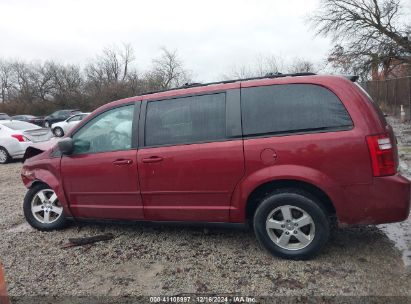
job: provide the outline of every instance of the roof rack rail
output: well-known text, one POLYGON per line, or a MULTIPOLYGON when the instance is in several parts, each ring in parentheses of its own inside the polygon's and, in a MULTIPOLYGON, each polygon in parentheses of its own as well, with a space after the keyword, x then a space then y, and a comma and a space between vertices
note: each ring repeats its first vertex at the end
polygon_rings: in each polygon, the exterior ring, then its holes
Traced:
POLYGON ((202 83, 198 83, 198 82, 191 83, 188 82, 186 83, 181 87, 187 88, 188 87, 202 86, 202 83))
POLYGON ((157 91, 145 92, 140 95, 147 95, 151 94, 164 92, 169 91, 194 87, 214 85, 232 83, 240 81, 244 81, 257 80, 271 78, 293 77, 304 76, 309 76, 318 75, 315 73, 307 72, 295 73, 291 73, 285 74, 278 72, 270 72, 272 73, 268 73, 264 76, 245 78, 233 79, 214 82, 204 83, 196 83, 198 82, 192 83, 186 83, 182 86, 174 88, 161 90, 157 91))
POLYGON ((347 75, 343 76, 345 77, 349 80, 353 82, 356 82, 359 78, 359 76, 357 75, 347 75))

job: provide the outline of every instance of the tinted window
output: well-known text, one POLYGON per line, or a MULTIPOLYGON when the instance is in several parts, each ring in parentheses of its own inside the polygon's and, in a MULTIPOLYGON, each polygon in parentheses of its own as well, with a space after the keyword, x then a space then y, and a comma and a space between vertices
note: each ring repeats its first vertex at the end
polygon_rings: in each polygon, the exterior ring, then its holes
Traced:
POLYGON ((242 117, 243 123, 243 134, 248 135, 271 133, 302 132, 309 131, 333 129, 344 129, 352 126, 352 122, 345 108, 337 96, 327 89, 320 86, 305 84, 294 84, 292 85, 278 85, 248 88, 242 89, 241 94, 242 117))
POLYGON ((226 123, 225 122, 225 93, 179 98, 161 101, 149 102, 147 106, 147 110, 145 136, 145 145, 150 146, 187 143, 218 140, 225 138, 226 123))
POLYGON ((131 148, 132 138, 132 123, 133 119, 134 105, 129 105, 110 110, 103 113, 94 118, 79 130, 73 137, 75 149, 74 154, 103 152, 121 150, 126 150, 131 148))

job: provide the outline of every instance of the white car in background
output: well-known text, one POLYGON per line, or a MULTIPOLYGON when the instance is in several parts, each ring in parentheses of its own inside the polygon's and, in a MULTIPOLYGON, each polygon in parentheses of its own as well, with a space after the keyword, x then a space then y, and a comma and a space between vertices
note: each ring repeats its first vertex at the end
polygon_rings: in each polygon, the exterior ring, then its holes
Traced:
POLYGON ((22 159, 27 148, 35 143, 47 141, 53 137, 51 131, 47 128, 43 128, 27 122, 14 120, 0 120, 0 164, 4 164, 8 162, 12 159, 22 159))
POLYGON ((63 121, 52 124, 51 129, 53 133, 56 137, 60 137, 64 136, 68 132, 84 118, 91 113, 79 113, 81 114, 76 114, 71 116, 67 119, 63 121))

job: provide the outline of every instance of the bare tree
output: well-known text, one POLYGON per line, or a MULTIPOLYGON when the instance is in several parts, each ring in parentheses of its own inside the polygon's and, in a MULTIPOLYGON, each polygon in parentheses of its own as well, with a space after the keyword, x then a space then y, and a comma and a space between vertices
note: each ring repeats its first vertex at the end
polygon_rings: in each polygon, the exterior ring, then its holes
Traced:
POLYGON ((163 48, 161 56, 153 60, 153 66, 145 73, 139 74, 134 64, 135 57, 131 45, 125 44, 121 47, 112 46, 106 48, 84 67, 50 61, 29 63, 22 61, 0 60, 0 109, 11 114, 18 113, 46 114, 58 108, 75 107, 84 110, 91 110, 107 102, 118 99, 137 95, 150 90, 166 89, 181 85, 189 80, 190 74, 184 67, 176 52, 163 48))
POLYGON ((51 75, 52 83, 52 88, 49 93, 53 96, 53 100, 57 100, 61 103, 66 104, 70 102, 70 99, 74 99, 78 97, 82 92, 83 83, 83 79, 80 67, 75 65, 63 65, 50 62, 48 66, 51 75))
POLYGON ((316 68, 315 67, 314 63, 306 59, 300 58, 294 58, 290 66, 289 71, 291 73, 305 73, 309 72, 314 73, 318 72, 316 68))
POLYGON ((361 74, 366 78, 373 66, 379 66, 384 73, 388 73, 393 62, 406 63, 411 63, 411 43, 410 18, 407 25, 400 22, 401 0, 322 0, 318 9, 309 19, 318 34, 331 37, 335 44, 328 59, 334 67, 351 70, 361 74))
POLYGON ((254 72, 253 74, 258 77, 261 77, 267 75, 265 74, 274 73, 279 73, 284 72, 285 68, 284 60, 280 57, 271 55, 267 56, 261 54, 257 55, 257 56, 255 60, 255 67, 253 68, 254 72))
POLYGON ((162 53, 160 57, 153 60, 153 66, 152 70, 147 75, 151 82, 157 82, 157 83, 161 89, 168 89, 173 87, 177 87, 181 85, 189 80, 188 72, 185 70, 182 62, 179 58, 176 50, 171 51, 164 47, 160 48, 162 53))
POLYGON ((11 89, 12 85, 12 71, 13 73, 12 64, 8 61, 4 60, 0 60, 0 91, 1 95, 0 98, 1 98, 0 102, 4 103, 9 101, 9 90, 11 89))
MULTIPOLYGON (((131 45, 132 44, 126 43, 128 44, 123 44, 123 48, 120 52, 121 59, 122 59, 123 70, 122 81, 125 81, 128 76, 129 76, 130 66, 135 59, 134 50, 131 45)), ((135 73, 135 72, 136 71, 132 72, 135 73)))
POLYGON ((14 74, 13 91, 14 95, 13 97, 17 102, 26 103, 32 103, 36 100, 36 96, 38 96, 37 91, 37 77, 36 72, 33 65, 21 61, 17 61, 12 64, 14 74))
POLYGON ((238 66, 237 67, 236 65, 231 67, 229 72, 228 73, 223 75, 222 78, 227 80, 230 79, 243 79, 252 77, 256 77, 256 72, 252 70, 249 66, 244 65, 238 66))
POLYGON ((252 64, 248 65, 235 66, 231 67, 230 72, 222 76, 222 78, 227 79, 242 79, 254 77, 262 77, 270 73, 280 73, 286 70, 286 66, 283 59, 281 57, 272 55, 265 56, 259 53, 252 64))
POLYGON ((92 62, 86 66, 85 72, 88 79, 98 90, 101 90, 102 86, 109 84, 117 83, 125 81, 130 70, 130 66, 135 59, 134 55, 134 51, 130 44, 123 44, 122 49, 114 45, 104 48, 102 54, 96 57, 93 62, 92 62))

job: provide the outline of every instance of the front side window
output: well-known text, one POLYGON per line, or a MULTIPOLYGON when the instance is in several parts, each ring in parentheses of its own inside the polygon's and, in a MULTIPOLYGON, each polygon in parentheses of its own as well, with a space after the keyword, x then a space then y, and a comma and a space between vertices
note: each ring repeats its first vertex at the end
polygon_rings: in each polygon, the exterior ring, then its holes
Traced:
POLYGON ((284 133, 307 132, 312 132, 324 130, 340 130, 352 127, 352 121, 347 111, 342 103, 336 95, 329 90, 320 86, 308 84, 290 84, 288 85, 277 85, 245 88, 241 90, 241 100, 243 131, 243 135, 279 134, 284 133))
POLYGON ((181 144, 199 142, 210 142, 226 138, 226 124, 225 93, 205 95, 177 98, 168 100, 149 102, 147 106, 146 124, 145 131, 145 146, 151 146, 181 144))
POLYGON ((101 114, 91 120, 77 132, 74 134, 73 139, 75 148, 74 150, 74 154, 94 153, 131 149, 132 143, 132 125, 133 121, 134 105, 129 105, 112 109, 101 114))

